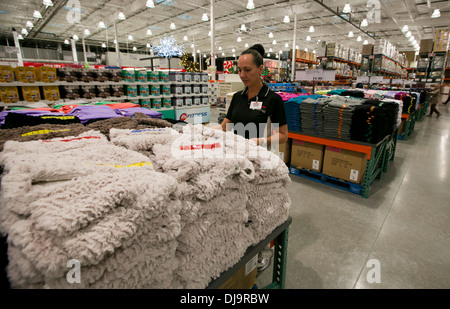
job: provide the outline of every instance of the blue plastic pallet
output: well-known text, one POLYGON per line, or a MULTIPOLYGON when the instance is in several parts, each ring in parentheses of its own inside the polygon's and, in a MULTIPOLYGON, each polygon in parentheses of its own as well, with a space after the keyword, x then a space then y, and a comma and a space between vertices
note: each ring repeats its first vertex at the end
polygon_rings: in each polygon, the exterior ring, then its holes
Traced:
POLYGON ((322 183, 326 185, 347 191, 356 194, 361 195, 363 190, 362 185, 357 184, 349 182, 327 175, 317 172, 309 170, 303 169, 298 169, 295 167, 290 167, 289 170, 291 174, 322 183))

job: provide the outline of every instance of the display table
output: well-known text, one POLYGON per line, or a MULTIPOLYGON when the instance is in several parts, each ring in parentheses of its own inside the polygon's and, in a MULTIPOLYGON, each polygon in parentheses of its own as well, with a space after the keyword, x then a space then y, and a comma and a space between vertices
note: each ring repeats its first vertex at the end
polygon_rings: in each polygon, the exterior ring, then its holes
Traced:
POLYGON ((269 244, 274 240, 275 241, 272 261, 273 265, 273 271, 272 282, 262 289, 283 289, 285 286, 286 270, 287 254, 288 236, 289 226, 292 222, 292 218, 290 216, 284 223, 279 226, 268 236, 257 244, 248 248, 241 260, 222 274, 208 285, 207 289, 217 289, 240 269, 260 252, 269 244))
POLYGON ((289 132, 287 137, 297 140, 303 141, 349 150, 366 154, 367 162, 363 180, 360 184, 350 182, 338 179, 322 173, 290 167, 290 173, 301 177, 306 178, 353 193, 360 195, 365 198, 369 198, 369 189, 374 180, 381 178, 381 172, 387 172, 388 162, 394 159, 398 133, 398 128, 397 128, 391 135, 387 135, 384 139, 377 143, 373 144, 355 141, 346 141, 335 139, 312 136, 299 132, 289 132))

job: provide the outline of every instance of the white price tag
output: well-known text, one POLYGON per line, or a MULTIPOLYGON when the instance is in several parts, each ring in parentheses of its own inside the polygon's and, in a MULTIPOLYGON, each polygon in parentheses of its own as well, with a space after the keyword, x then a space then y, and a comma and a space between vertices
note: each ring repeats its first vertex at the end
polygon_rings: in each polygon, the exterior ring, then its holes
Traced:
POLYGON ((245 268, 245 276, 246 276, 252 271, 256 268, 258 259, 258 255, 255 255, 250 261, 246 263, 245 268))
POLYGON ((351 169, 350 173, 350 177, 349 178, 354 181, 357 181, 359 173, 357 170, 351 169))
POLYGON ((321 163, 317 160, 313 160, 313 162, 312 166, 313 170, 319 170, 320 164, 321 163))

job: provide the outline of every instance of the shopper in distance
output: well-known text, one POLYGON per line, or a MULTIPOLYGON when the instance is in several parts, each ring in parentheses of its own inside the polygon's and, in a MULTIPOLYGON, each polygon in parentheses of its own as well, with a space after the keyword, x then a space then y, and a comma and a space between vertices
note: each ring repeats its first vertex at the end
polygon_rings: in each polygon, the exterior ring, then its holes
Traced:
POLYGON ((440 86, 439 84, 435 84, 433 91, 431 92, 430 105, 430 111, 429 115, 426 116, 431 117, 432 117, 433 113, 436 113, 438 119, 441 115, 439 111, 438 111, 436 107, 439 101, 438 100, 440 93, 439 95, 440 86))

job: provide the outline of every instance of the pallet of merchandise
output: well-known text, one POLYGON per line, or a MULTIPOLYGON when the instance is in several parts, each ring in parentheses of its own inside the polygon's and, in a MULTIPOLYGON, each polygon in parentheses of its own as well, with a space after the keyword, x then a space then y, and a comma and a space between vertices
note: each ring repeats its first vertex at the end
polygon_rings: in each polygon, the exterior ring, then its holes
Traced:
POLYGON ((350 192, 355 194, 362 195, 363 191, 363 185, 357 184, 339 179, 322 173, 305 169, 299 169, 294 166, 289 167, 289 172, 294 175, 298 176, 318 182, 330 186, 350 192))

